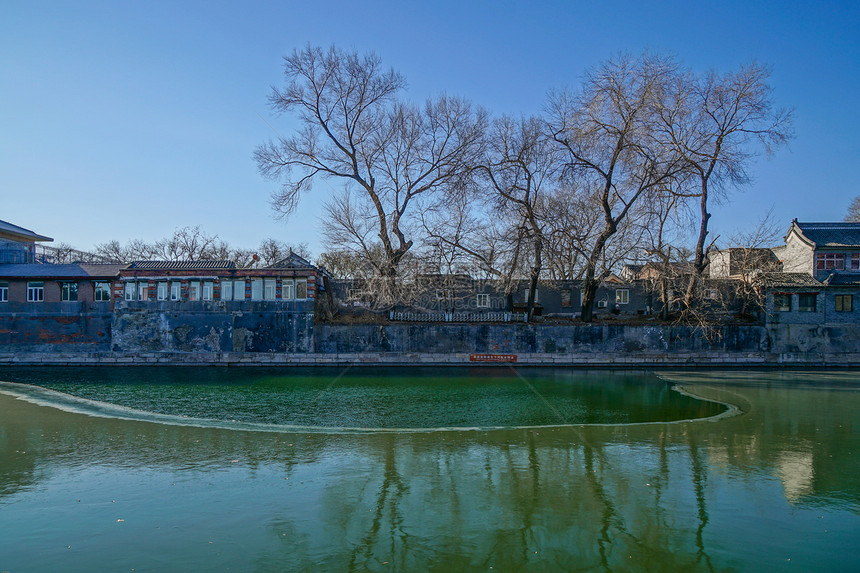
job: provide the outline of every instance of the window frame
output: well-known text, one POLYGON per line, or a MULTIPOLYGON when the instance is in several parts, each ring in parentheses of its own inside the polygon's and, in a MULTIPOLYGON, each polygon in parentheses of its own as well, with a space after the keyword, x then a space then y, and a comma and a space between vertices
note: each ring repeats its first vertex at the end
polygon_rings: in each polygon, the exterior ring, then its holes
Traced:
POLYGON ((623 305, 629 304, 629 289, 626 288, 622 289, 616 289, 615 296, 616 294, 615 300, 616 304, 620 305, 621 304, 625 304, 623 305))
POLYGON ((156 299, 159 301, 164 301, 168 300, 169 294, 169 285, 167 281, 158 281, 156 289, 156 299))
POLYGON ((4 302, 8 302, 8 282, 3 280, 0 284, 0 303, 4 302))
POLYGON ((233 300, 239 301, 243 301, 247 299, 246 292, 247 282, 244 278, 240 280, 235 280, 233 287, 233 300))
POLYGON ((476 308, 489 308, 489 293, 476 293, 476 308))
POLYGON ((775 292, 772 296, 773 296, 773 300, 774 312, 791 312, 793 304, 792 303, 792 294, 790 293, 775 292), (781 298, 778 300, 786 301, 787 304, 778 305, 778 301, 777 297, 781 298))
POLYGON ((133 281, 126 281, 123 286, 124 294, 124 301, 134 301, 136 292, 136 283, 133 281))
POLYGON ((849 312, 847 313, 853 312, 853 294, 836 294, 835 297, 835 312, 849 312), (847 302, 847 305, 844 303, 847 302))
POLYGON ((252 278, 251 281, 251 295, 250 300, 254 301, 258 301, 263 300, 264 289, 263 280, 262 278, 252 278))
POLYGON ((281 284, 281 300, 295 300, 295 283, 294 279, 282 279, 281 284))
MULTIPOLYGON (((528 300, 530 288, 526 287, 524 291, 524 303, 528 304, 528 300)), ((539 288, 535 288, 535 293, 534 304, 539 304, 540 300, 539 295, 539 288)))
POLYGON ((202 289, 200 281, 189 281, 188 292, 188 301, 200 301, 202 296, 202 289))
POLYGON ((797 308, 798 312, 817 312, 817 305, 818 293, 798 293, 798 303, 797 308), (812 297, 813 304, 811 306, 803 304, 804 297, 812 297))
POLYGON ((572 289, 561 289, 560 293, 561 299, 561 307, 572 307, 572 289))
POLYGON ((295 300, 307 300, 308 298, 307 279, 295 279, 295 292, 294 296, 295 300))
POLYGON ((449 302, 453 300, 453 294, 451 289, 447 289, 437 288, 435 291, 435 301, 442 301, 449 302))
POLYGON ((226 301, 233 300, 233 280, 222 280, 221 282, 220 299, 226 301))
POLYGON ((27 302, 44 302, 44 281, 27 281, 27 302))
POLYGON ((112 290, 110 281, 94 281, 93 288, 93 300, 96 302, 108 302, 111 300, 112 290))
POLYGON ((171 301, 182 301, 181 281, 176 280, 170 281, 169 288, 169 296, 171 301))
POLYGON ((137 300, 142 301, 149 301, 149 285, 148 281, 141 281, 137 282, 137 286, 136 290, 137 294, 137 300))
POLYGON ((845 264, 846 258, 845 253, 816 253, 816 270, 845 270, 845 264))
POLYGON ((203 281, 201 285, 201 300, 206 301, 212 301, 214 297, 214 281, 203 281))
POLYGON ((60 287, 60 298, 61 302, 78 302, 79 284, 75 281, 62 281, 60 287))
POLYGON ((272 301, 277 299, 277 280, 273 278, 269 279, 263 279, 263 300, 272 301))

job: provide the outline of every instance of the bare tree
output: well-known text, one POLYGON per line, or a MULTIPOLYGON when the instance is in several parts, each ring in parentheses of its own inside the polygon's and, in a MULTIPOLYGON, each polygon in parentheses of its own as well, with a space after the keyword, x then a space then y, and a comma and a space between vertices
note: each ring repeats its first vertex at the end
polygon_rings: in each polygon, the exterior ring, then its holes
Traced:
POLYGON ((608 268, 598 273, 598 266, 609 242, 640 199, 652 188, 670 180, 681 170, 678 157, 655 139, 655 122, 661 107, 666 84, 678 73, 678 66, 671 59, 645 54, 639 57, 622 56, 604 63, 587 74, 581 92, 575 96, 567 92, 551 94, 548 104, 548 127, 553 138, 567 152, 567 173, 571 180, 584 187, 597 189, 597 200, 602 212, 602 228, 587 253, 584 275, 582 321, 591 322, 593 314, 593 303, 599 283, 609 274, 608 268))
POLYGON ((675 75, 673 83, 667 86, 666 105, 659 108, 661 123, 661 140, 682 156, 687 168, 692 171, 697 180, 700 216, 699 233, 694 252, 694 271, 685 293, 685 306, 690 307, 707 264, 709 206, 714 199, 725 195, 729 189, 747 183, 750 178, 747 170, 751 160, 762 149, 769 155, 793 137, 792 110, 775 107, 770 82, 770 69, 753 62, 737 70, 721 75, 713 71, 701 77, 688 73, 675 75))
POLYGON ((260 243, 256 253, 262 266, 271 266, 289 256, 293 253, 305 259, 309 259, 311 256, 307 243, 301 243, 295 246, 273 238, 267 238, 260 243))
POLYGON ((217 253, 229 253, 229 247, 223 248, 224 244, 220 242, 217 235, 211 235, 201 230, 199 226, 177 228, 171 236, 156 242, 153 246, 154 255, 160 259, 174 261, 181 260, 185 261, 212 260, 216 258, 217 253))
POLYGON ((482 179, 489 187, 488 202, 499 215, 509 214, 511 219, 518 222, 517 237, 529 241, 532 252, 528 273, 527 319, 531 320, 533 316, 537 287, 543 268, 543 251, 546 240, 545 232, 546 222, 544 218, 548 189, 555 181, 558 153, 552 142, 545 135, 542 123, 537 117, 517 119, 502 117, 495 121, 489 133, 485 156, 479 168, 482 179))
POLYGON ((648 279, 651 292, 659 296, 662 320, 667 320, 673 303, 677 302, 672 295, 680 278, 688 266, 686 261, 690 251, 684 247, 689 237, 687 230, 690 226, 689 213, 686 203, 690 198, 678 189, 684 189, 684 179, 677 179, 655 187, 650 194, 643 210, 642 229, 642 251, 648 261, 656 264, 656 274, 649 273, 648 279))
POLYGON ((848 208, 844 220, 847 222, 860 222, 860 196, 858 196, 853 199, 848 208))
MULTIPOLYGON (((413 245, 413 238, 407 236, 408 218, 412 208, 423 197, 456 182, 472 162, 486 122, 484 111, 474 109, 466 100, 443 96, 428 102, 421 108, 396 101, 395 97, 405 86, 405 78, 392 70, 384 70, 377 56, 346 53, 332 47, 327 51, 309 46, 286 57, 284 68, 286 87, 273 90, 269 103, 280 113, 296 112, 303 127, 296 134, 259 146, 254 155, 262 175, 285 182, 273 196, 273 206, 282 216, 292 212, 301 196, 318 176, 342 181, 369 205, 374 232, 384 255, 383 259, 370 261, 384 279, 388 289, 393 293, 399 264, 413 245)), ((343 233, 352 234, 352 218, 343 233)))

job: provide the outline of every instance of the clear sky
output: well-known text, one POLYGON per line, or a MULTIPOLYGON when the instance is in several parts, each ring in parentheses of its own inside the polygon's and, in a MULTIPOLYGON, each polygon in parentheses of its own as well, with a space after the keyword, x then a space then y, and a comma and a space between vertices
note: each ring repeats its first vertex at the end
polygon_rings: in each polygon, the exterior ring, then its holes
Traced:
POLYGON ((409 79, 408 97, 418 101, 442 91, 466 97, 497 115, 539 113, 549 89, 577 84, 584 70, 620 51, 665 50, 699 71, 732 69, 752 59, 772 65, 776 102, 796 109, 796 138, 789 148, 751 168, 756 181, 715 211, 711 225, 722 235, 752 225, 771 208, 787 230, 790 220, 841 220, 851 198, 860 194, 860 2, 695 2, 399 1, 258 2, 108 1, 53 2, 6 0, 0 4, 0 218, 83 249, 108 240, 159 239, 179 227, 197 225, 237 246, 252 248, 269 236, 291 243, 308 242, 315 255, 326 248, 317 233, 321 199, 331 188, 319 184, 287 221, 274 219, 268 200, 276 185, 258 175, 251 156, 256 145, 293 128, 287 118, 273 116, 266 103, 271 86, 282 82, 281 57, 308 43, 376 53, 409 79))

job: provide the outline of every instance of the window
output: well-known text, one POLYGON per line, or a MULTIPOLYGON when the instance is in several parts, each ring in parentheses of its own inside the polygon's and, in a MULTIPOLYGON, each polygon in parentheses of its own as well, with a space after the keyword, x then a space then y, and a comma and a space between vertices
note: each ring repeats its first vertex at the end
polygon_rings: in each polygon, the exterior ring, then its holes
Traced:
POLYGON ((0 282, 0 302, 8 302, 8 282, 0 282))
POLYGON ((228 280, 221 282, 221 300, 232 300, 233 296, 233 282, 228 280))
POLYGON ((436 301, 447 301, 453 298, 451 290, 447 289, 436 289, 436 301))
POLYGON ((78 283, 74 282, 65 282, 61 284, 61 301, 78 301, 78 283))
POLYGON ((131 301, 135 300, 135 282, 126 282, 124 285, 124 299, 127 301, 131 301))
POLYGON ((177 281, 170 282, 170 301, 181 301, 181 283, 177 281))
POLYGON ((853 312, 853 295, 835 295, 835 308, 836 312, 853 312))
MULTIPOLYGON (((539 303, 539 290, 535 288, 534 301, 535 304, 539 303)), ((528 303, 529 292, 530 288, 526 288, 524 292, 524 302, 528 303)))
POLYGON ((294 286, 294 282, 291 278, 290 280, 284 279, 282 282, 282 294, 281 298, 285 300, 291 300, 295 298, 294 286))
POLYGON ((816 270, 844 270, 845 266, 845 253, 818 253, 816 256, 816 270))
POLYGON ((571 301, 572 293, 571 289, 561 289, 561 307, 571 307, 571 301))
POLYGON ((168 294, 168 282, 159 282, 157 285, 157 300, 162 301, 167 300, 168 294))
POLYGON ((246 296, 246 284, 245 280, 238 280, 233 282, 233 300, 244 300, 246 296))
POLYGON ((264 300, 275 300, 276 296, 276 279, 264 279, 263 296, 264 300))
POLYGON ((616 304, 629 304, 629 289, 616 289, 616 304))
POLYGON ((371 293, 367 291, 360 289, 352 288, 348 290, 348 300, 355 301, 359 301, 372 298, 371 293))
POLYGON ((307 299, 307 279, 296 279, 296 289, 295 298, 298 300, 302 300, 307 299))
POLYGON ((849 263, 848 269, 854 271, 860 271, 860 253, 852 253, 849 263))
POLYGON ((716 300, 719 298, 719 293, 718 289, 708 288, 709 289, 705 289, 704 294, 707 299, 716 300))
POLYGON ((489 294, 476 294, 476 304, 477 308, 489 308, 489 294))
POLYGON ((787 312, 791 311, 791 305, 792 295, 788 293, 774 293, 773 297, 774 305, 774 312, 787 312))
POLYGON ((192 281, 189 283, 188 300, 191 301, 200 301, 200 281, 192 281))
POLYGON ((252 279, 251 283, 251 300, 262 300, 263 296, 263 279, 252 279))
POLYGON ((94 301, 110 301, 111 297, 111 287, 109 282, 102 281, 98 281, 94 283, 94 301))
POLYGON ((798 295, 798 311, 803 312, 816 312, 816 307, 817 293, 802 293, 798 295))
POLYGON ((42 302, 44 299, 44 282, 27 282, 27 302, 42 302))
POLYGON ((213 300, 214 287, 214 283, 211 281, 204 281, 202 289, 202 300, 209 301, 213 300))
POLYGON ((148 300, 148 282, 139 282, 137 285, 138 300, 143 301, 148 300))

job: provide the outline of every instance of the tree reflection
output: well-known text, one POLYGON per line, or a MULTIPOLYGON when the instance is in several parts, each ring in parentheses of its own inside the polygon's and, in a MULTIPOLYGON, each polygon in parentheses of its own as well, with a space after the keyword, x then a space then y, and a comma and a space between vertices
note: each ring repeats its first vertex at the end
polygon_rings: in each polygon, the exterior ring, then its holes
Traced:
MULTIPOLYGON (((243 432, 94 418, 34 406, 0 394, 0 506, 7 520, 24 519, 16 512, 32 499, 21 492, 49 483, 61 488, 63 477, 94 466, 119 477, 140 470, 185 477, 230 500, 228 508, 246 526, 229 532, 248 553, 245 559, 261 568, 351 570, 604 570, 723 570, 738 565, 726 559, 727 532, 736 529, 759 536, 771 519, 788 529, 785 544, 806 535, 804 522, 791 522, 805 506, 839 513, 850 527, 860 525, 860 461, 856 414, 860 405, 860 392, 710 385, 694 387, 695 393, 731 401, 730 393, 745 399, 745 414, 710 422, 470 432, 338 434, 290 434, 243 432), (775 515, 735 514, 749 500, 775 515)), ((844 527, 833 536, 834 551, 818 552, 832 560, 840 557, 839 546, 856 528, 844 527)), ((149 501, 168 510, 177 499, 155 497, 149 501)), ((803 544, 794 543, 793 553, 805 551, 803 544)), ((761 559, 773 557, 763 548, 761 559)), ((204 526, 218 529, 214 520, 204 526)))

